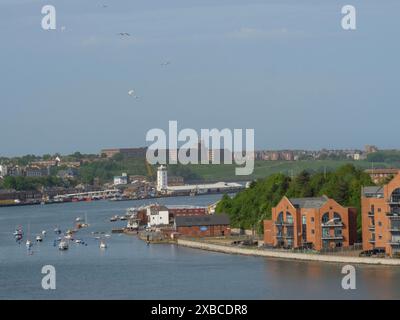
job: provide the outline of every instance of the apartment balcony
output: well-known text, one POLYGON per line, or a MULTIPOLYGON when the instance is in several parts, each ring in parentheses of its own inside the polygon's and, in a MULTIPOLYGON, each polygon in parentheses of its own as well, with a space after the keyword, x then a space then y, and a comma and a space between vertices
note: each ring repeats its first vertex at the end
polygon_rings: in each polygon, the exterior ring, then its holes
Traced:
POLYGON ((387 212, 386 211, 386 216, 393 220, 400 220, 400 215, 399 213, 387 212))
POLYGON ((374 217, 374 213, 372 212, 368 212, 368 217, 374 217))
POLYGON ((391 240, 390 239, 388 243, 393 246, 400 246, 400 240, 394 239, 391 240))
POLYGON ((322 240, 343 240, 344 236, 343 238, 343 235, 322 235, 322 240))
POLYGON ((326 223, 322 223, 321 225, 323 228, 334 227, 344 227, 344 225, 341 221, 340 223, 329 223, 331 224, 326 223))
POLYGON ((277 226, 281 226, 292 227, 294 226, 294 223, 293 222, 281 221, 276 221, 273 223, 277 226))
POLYGON ((294 235, 292 234, 278 234, 274 237, 281 239, 294 239, 294 235))
POLYGON ((400 232, 400 226, 391 226, 389 229, 390 232, 400 232))
POLYGON ((369 239, 368 242, 370 243, 374 243, 377 241, 373 238, 371 239, 369 239))
POLYGON ((373 231, 375 230, 375 225, 369 225, 368 228, 368 230, 373 231))

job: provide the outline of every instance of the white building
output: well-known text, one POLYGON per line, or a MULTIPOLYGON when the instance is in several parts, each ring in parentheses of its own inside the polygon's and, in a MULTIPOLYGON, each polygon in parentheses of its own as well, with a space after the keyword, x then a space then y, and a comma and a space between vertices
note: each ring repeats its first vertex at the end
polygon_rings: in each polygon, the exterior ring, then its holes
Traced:
POLYGON ((232 183, 221 182, 217 182, 219 183, 203 184, 191 185, 175 186, 171 186, 167 188, 168 194, 192 193, 201 194, 211 193, 230 192, 235 192, 240 190, 244 188, 244 186, 238 183, 230 182, 232 183))
POLYGON ((124 185, 128 184, 128 175, 125 173, 123 173, 122 176, 115 176, 114 179, 114 185, 124 185))
POLYGON ((159 192, 164 191, 168 188, 167 175, 167 168, 164 166, 162 165, 158 167, 157 174, 157 191, 159 192))
POLYGON ((168 208, 164 207, 166 206, 153 205, 148 207, 147 208, 148 226, 151 227, 157 226, 168 225, 169 223, 169 213, 168 208))
POLYGON ((8 167, 5 165, 0 165, 0 176, 2 176, 3 177, 8 175, 8 167))

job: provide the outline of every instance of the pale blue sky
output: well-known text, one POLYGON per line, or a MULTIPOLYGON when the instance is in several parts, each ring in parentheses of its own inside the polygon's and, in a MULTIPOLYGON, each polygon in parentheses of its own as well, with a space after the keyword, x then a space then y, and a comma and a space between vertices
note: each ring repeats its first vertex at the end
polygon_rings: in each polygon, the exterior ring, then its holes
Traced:
POLYGON ((168 129, 168 120, 178 120, 178 128, 255 128, 255 147, 268 149, 301 148, 362 148, 364 144, 376 144, 383 148, 399 148, 397 137, 399 109, 400 2, 395 0, 344 1, 250 0, 150 0, 137 1, 133 0, 94 1, 90 0, 0 0, 0 155, 38 154, 60 152, 97 152, 104 147, 144 146, 146 131, 158 127, 168 129), (341 6, 352 3, 357 9, 357 31, 344 31, 341 27, 341 6), (41 7, 46 4, 54 4, 57 10, 57 31, 41 30, 41 7), (137 101, 126 93, 133 88, 142 99, 137 101), (118 36, 117 32, 128 32, 133 36, 124 39, 118 36), (159 65, 166 60, 172 61, 166 68, 159 65))

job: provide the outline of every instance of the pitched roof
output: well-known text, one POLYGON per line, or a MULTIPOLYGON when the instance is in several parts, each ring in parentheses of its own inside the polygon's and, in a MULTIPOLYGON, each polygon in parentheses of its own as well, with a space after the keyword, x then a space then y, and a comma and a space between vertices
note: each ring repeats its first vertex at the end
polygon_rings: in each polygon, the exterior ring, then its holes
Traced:
POLYGON ((294 206, 298 208, 319 208, 323 206, 328 200, 328 197, 324 196, 320 197, 316 197, 300 198, 290 198, 289 200, 293 205, 294 206))
POLYGON ((383 187, 381 186, 370 186, 366 187, 363 187, 362 192, 363 195, 366 196, 375 197, 379 195, 381 196, 382 195, 383 197, 383 187))
POLYGON ((199 215, 179 216, 175 217, 175 223, 177 227, 190 226, 199 226, 222 225, 229 225, 230 223, 229 217, 225 214, 217 214, 215 215, 199 215))

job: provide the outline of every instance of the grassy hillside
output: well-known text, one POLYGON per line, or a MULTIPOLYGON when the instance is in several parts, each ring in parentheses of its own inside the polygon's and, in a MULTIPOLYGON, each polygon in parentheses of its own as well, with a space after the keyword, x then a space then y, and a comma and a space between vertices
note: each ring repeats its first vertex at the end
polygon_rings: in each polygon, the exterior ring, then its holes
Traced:
MULTIPOLYGON (((187 165, 189 170, 206 181, 225 180, 223 181, 246 180, 251 180, 268 177, 273 174, 280 173, 290 176, 295 176, 304 170, 314 172, 324 172, 325 169, 328 172, 334 171, 345 164, 353 164, 356 168, 363 169, 371 168, 372 163, 365 161, 339 160, 306 160, 302 161, 256 161, 254 171, 251 176, 236 176, 235 171, 236 165, 187 165)), ((374 163, 374 168, 378 168, 392 167, 390 163, 374 163)))
MULTIPOLYGON (((268 177, 273 174, 279 173, 291 176, 295 176, 304 170, 312 172, 331 172, 346 164, 353 164, 356 168, 363 169, 371 168, 372 163, 367 161, 337 160, 305 160, 303 161, 256 161, 253 174, 249 176, 236 176, 235 171, 236 165, 210 165, 172 165, 168 166, 169 174, 183 176, 187 182, 194 181, 237 181, 241 180, 245 181, 268 177)), ((82 180, 89 183, 97 176, 104 182, 112 179, 113 176, 126 172, 130 175, 147 175, 146 165, 144 160, 131 159, 105 160, 83 165, 80 171, 82 180)), ((392 167, 394 165, 386 162, 375 162, 373 167, 378 168, 392 167)), ((154 173, 157 169, 157 166, 152 166, 154 173)))

